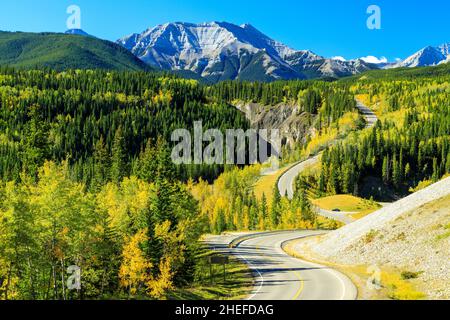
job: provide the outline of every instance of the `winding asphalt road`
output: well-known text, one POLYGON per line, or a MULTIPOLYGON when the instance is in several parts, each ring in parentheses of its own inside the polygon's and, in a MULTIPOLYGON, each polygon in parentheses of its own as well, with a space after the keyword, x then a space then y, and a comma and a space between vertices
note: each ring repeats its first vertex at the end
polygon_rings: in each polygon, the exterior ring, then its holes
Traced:
POLYGON ((228 248, 228 243, 232 241, 232 236, 213 236, 208 239, 207 243, 222 253, 232 255, 245 262, 253 271, 255 278, 254 289, 248 300, 353 300, 357 298, 357 291, 354 285, 345 275, 330 268, 291 257, 281 249, 284 242, 300 238, 323 234, 323 231, 290 231, 265 234, 255 234, 243 242, 236 248, 232 249, 228 248))
MULTIPOLYGON (((303 171, 308 167, 313 165, 319 162, 321 154, 320 154, 310 158, 306 160, 295 165, 284 173, 280 178, 278 182, 278 188, 282 196, 286 196, 290 199, 293 199, 294 193, 294 186, 296 177, 303 171)), ((366 121, 366 128, 370 128, 374 126, 378 120, 378 119, 374 112, 372 111, 360 101, 356 100, 358 110, 364 117, 366 121)), ((354 221, 351 217, 347 216, 352 213, 340 212, 336 213, 324 210, 318 208, 317 213, 322 216, 336 220, 346 224, 350 223, 354 221)))
MULTIPOLYGON (((292 231, 290 232, 283 232, 252 234, 247 237, 235 248, 230 248, 229 244, 239 235, 211 236, 207 238, 206 243, 211 247, 224 254, 233 255, 246 263, 253 271, 256 280, 254 289, 248 300, 351 300, 357 298, 357 289, 347 276, 333 269, 292 257, 283 251, 282 245, 289 241, 301 238, 323 234, 323 231, 292 231)), ((292 200, 294 193, 294 180, 306 168, 318 162, 321 154, 295 165, 280 178, 278 185, 281 195, 286 195, 292 200)), ((374 113, 357 100, 357 107, 366 119, 368 128, 376 124, 377 119, 374 113)), ((349 223, 348 218, 344 213, 332 214, 335 220, 341 219, 345 223, 349 223)), ((331 212, 323 212, 319 209, 319 214, 330 216, 331 212)))
POLYGON ((362 101, 356 100, 358 111, 362 114, 366 121, 366 128, 370 128, 374 126, 378 120, 378 119, 375 113, 361 102, 362 101))
POLYGON ((286 196, 290 199, 293 199, 294 193, 294 185, 296 177, 307 168, 319 162, 321 154, 318 155, 297 164, 285 172, 280 178, 278 182, 278 188, 282 196, 286 196))

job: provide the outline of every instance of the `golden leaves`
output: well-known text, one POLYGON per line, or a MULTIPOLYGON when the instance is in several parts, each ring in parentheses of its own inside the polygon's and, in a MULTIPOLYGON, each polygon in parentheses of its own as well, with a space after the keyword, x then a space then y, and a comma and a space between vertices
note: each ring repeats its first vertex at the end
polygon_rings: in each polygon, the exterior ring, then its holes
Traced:
POLYGON ((149 270, 152 268, 152 264, 147 260, 141 247, 144 243, 148 241, 147 233, 147 229, 143 229, 133 236, 129 238, 123 248, 122 255, 123 259, 119 271, 120 285, 125 288, 128 288, 130 294, 137 294, 139 287, 150 280, 149 270))

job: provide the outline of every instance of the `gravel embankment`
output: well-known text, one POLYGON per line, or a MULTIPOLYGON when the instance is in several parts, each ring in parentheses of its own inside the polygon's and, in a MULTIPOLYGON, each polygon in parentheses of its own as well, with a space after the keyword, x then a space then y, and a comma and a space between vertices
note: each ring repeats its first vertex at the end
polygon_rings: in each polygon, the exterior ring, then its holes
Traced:
POLYGON ((350 265, 367 265, 376 264, 382 266, 391 266, 403 269, 405 271, 422 272, 420 278, 425 284, 423 289, 430 298, 450 299, 450 281, 449 277, 450 263, 450 237, 441 237, 447 232, 450 221, 450 177, 380 210, 364 218, 326 235, 318 243, 313 240, 303 243, 320 256, 338 263, 350 265))

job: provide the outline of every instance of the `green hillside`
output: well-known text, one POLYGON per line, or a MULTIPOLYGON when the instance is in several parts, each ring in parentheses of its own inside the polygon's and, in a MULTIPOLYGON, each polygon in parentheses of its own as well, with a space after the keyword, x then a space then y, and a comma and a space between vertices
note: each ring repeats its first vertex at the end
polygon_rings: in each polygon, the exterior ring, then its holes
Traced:
POLYGON ((92 37, 73 35, 50 33, 44 33, 0 32, 0 65, 7 65, 22 68, 50 68, 58 70, 75 69, 100 69, 123 70, 144 70, 148 68, 143 62, 120 46, 108 41, 102 40, 92 37))
POLYGON ((435 77, 446 76, 450 74, 450 63, 446 63, 441 65, 428 67, 404 68, 389 69, 383 70, 371 70, 356 76, 350 77, 341 80, 339 80, 343 82, 351 80, 360 79, 362 80, 367 79, 377 79, 404 78, 431 77, 435 77))

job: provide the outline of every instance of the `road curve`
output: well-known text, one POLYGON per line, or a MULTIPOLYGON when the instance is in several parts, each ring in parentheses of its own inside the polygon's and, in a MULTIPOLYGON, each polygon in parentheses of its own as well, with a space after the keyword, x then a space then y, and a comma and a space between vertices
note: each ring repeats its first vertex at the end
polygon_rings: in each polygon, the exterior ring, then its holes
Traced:
POLYGON ((337 212, 323 209, 316 207, 314 208, 317 214, 326 218, 338 221, 344 224, 348 224, 352 223, 356 220, 350 216, 355 213, 357 212, 341 212, 343 211, 337 212))
MULTIPOLYGON (((278 190, 282 196, 286 196, 292 201, 294 194, 294 186, 296 177, 304 170, 308 167, 315 164, 319 161, 321 154, 318 155, 300 163, 294 166, 281 176, 278 182, 278 190)), ((355 213, 353 212, 335 212, 315 207, 315 210, 317 214, 330 219, 338 221, 344 224, 348 224, 356 221, 350 215, 355 213)))
POLYGON ((357 106, 356 106, 365 119, 366 123, 366 128, 370 128, 374 126, 378 120, 378 119, 375 113, 361 102, 360 100, 356 99, 357 106))
POLYGON ((246 263, 252 270, 255 276, 255 284, 253 292, 248 299, 265 301, 270 300, 354 300, 357 296, 357 290, 347 276, 330 268, 301 260, 290 256, 283 251, 281 246, 284 242, 304 237, 323 234, 323 231, 294 231, 290 232, 280 232, 268 234, 256 234, 251 238, 243 242, 236 248, 232 249, 228 248, 230 237, 216 236, 208 238, 208 244, 223 253, 235 256, 246 263))
MULTIPOLYGON (((308 167, 315 164, 319 161, 321 153, 319 154, 295 165, 284 173, 280 178, 278 184, 278 188, 282 196, 286 196, 290 199, 292 199, 294 194, 294 185, 296 177, 304 170, 308 167)), ((358 110, 362 114, 366 121, 366 128, 370 128, 374 126, 378 120, 378 119, 374 112, 372 111, 360 101, 356 100, 358 110)), ((325 212, 319 211, 318 214, 328 214, 325 212)))
POLYGON ((318 155, 297 164, 285 172, 280 178, 278 182, 278 188, 282 196, 286 196, 290 199, 293 199, 294 193, 294 185, 296 177, 303 171, 307 168, 319 162, 321 154, 318 155))

